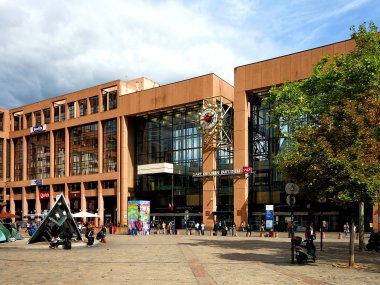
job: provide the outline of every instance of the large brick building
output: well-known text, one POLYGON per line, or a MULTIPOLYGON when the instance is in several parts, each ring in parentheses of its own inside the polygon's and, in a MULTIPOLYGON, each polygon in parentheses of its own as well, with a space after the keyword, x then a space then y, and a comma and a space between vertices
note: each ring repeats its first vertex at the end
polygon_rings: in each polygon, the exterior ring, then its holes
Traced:
MULTIPOLYGON (((270 128, 267 110, 260 105, 261 100, 271 86, 280 84, 287 80, 302 80, 311 74, 312 66, 325 54, 346 53, 355 47, 351 40, 326 46, 235 68, 235 80, 234 87, 213 74, 206 75, 162 86, 143 77, 126 82, 118 80, 9 110, 0 109, 0 198, 6 205, 4 209, 23 217, 27 214, 39 214, 50 208, 57 194, 63 193, 70 204, 71 212, 85 210, 99 213, 101 225, 107 220, 126 225, 128 200, 149 200, 151 204, 151 215, 163 220, 174 220, 180 228, 187 214, 191 220, 203 220, 207 227, 212 227, 215 221, 222 219, 239 225, 247 220, 257 228, 265 214, 265 205, 274 204, 276 224, 281 230, 289 217, 289 208, 285 201, 284 186, 273 164, 272 155, 280 150, 281 145, 270 128)), ((319 220, 322 206, 323 218, 328 221, 332 230, 340 229, 342 210, 331 205, 310 205, 300 204, 295 213, 296 221, 301 225, 306 222, 306 217, 312 215, 319 220)), ((366 218, 375 222, 374 227, 378 228, 378 206, 366 218)))

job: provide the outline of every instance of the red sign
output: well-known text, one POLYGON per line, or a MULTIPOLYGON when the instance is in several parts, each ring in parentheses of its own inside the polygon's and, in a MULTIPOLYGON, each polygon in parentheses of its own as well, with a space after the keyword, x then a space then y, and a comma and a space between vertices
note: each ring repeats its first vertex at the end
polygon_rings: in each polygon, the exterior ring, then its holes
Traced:
POLYGON ((50 193, 48 192, 40 192, 39 195, 40 199, 49 199, 50 195, 50 193))
POLYGON ((249 166, 243 166, 243 173, 252 173, 253 172, 253 168, 249 166))

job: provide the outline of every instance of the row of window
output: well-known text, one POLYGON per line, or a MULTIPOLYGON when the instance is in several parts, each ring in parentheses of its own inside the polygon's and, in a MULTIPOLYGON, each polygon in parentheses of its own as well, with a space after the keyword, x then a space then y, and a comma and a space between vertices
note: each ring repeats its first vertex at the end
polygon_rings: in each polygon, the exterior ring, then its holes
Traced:
MULTIPOLYGON (((101 181, 103 190, 104 189, 116 189, 117 187, 117 181, 115 180, 104 180, 106 181, 101 181)), ((98 188, 98 181, 93 181, 91 182, 85 182, 84 184, 85 190, 97 190, 98 188)), ((82 183, 71 183, 69 184, 68 185, 69 191, 72 192, 80 191, 80 184, 82 183)), ((53 187, 54 192, 64 192, 65 190, 65 185, 63 184, 54 184, 53 187)), ((25 187, 26 192, 27 194, 34 193, 35 193, 36 187, 37 186, 32 186, 28 187, 25 187)), ((50 190, 50 186, 46 185, 42 185, 44 186, 39 186, 39 191, 42 192, 49 192, 50 190)), ((13 188, 13 190, 14 195, 18 195, 22 194, 22 188, 21 187, 17 187, 13 188)), ((9 191, 10 191, 8 187, 6 195, 10 195, 9 191)))
MULTIPOLYGON (((54 177, 65 177, 65 152, 69 150, 69 175, 76 175, 95 174, 99 172, 98 166, 99 162, 98 155, 98 123, 91 124, 69 128, 69 149, 65 150, 65 130, 60 130, 54 131, 54 177)), ((27 179, 41 179, 50 177, 50 158, 51 154, 50 145, 50 133, 41 133, 26 138, 27 142, 27 179)), ((103 126, 103 132, 102 136, 103 140, 102 148, 103 158, 103 173, 117 172, 117 121, 115 119, 102 122, 103 126)), ((23 142, 22 138, 17 138, 13 140, 14 144, 14 180, 19 181, 23 180, 23 142)))
MULTIPOLYGON (((53 103, 52 110, 51 108, 47 108, 30 113, 24 115, 22 111, 20 111, 13 113, 13 130, 16 131, 25 128, 30 128, 37 125, 46 124, 53 122, 65 121, 67 119, 71 119, 97 113, 99 112, 99 96, 97 95, 92 97, 73 102, 66 103, 66 100, 61 100, 53 103), (51 115, 51 109, 53 113, 51 115)), ((102 110, 105 111, 112 110, 117 108, 117 90, 112 90, 114 91, 102 93, 102 110)), ((0 131, 3 131, 3 120, 4 114, 0 112, 0 131)))

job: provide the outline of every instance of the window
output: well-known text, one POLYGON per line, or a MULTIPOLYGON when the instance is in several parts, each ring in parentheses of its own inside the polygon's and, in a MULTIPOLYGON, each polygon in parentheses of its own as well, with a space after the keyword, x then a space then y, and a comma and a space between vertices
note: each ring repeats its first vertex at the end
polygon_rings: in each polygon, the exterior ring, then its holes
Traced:
POLYGON ((22 142, 22 138, 17 138, 15 139, 14 140, 14 180, 16 181, 20 181, 24 178, 22 176, 23 174, 23 161, 22 142))
POLYGON ((115 86, 111 87, 105 88, 101 90, 102 94, 103 106, 103 111, 107 111, 109 110, 116 109, 117 107, 117 86, 115 86))
POLYGON ((88 190, 94 190, 98 189, 98 182, 96 181, 92 182, 85 182, 84 185, 85 189, 88 190))
POLYGON ((109 93, 109 110, 116 109, 117 107, 117 91, 113 91, 109 93))
POLYGON ((75 118, 75 102, 70 102, 72 103, 68 103, 69 118, 71 119, 75 118))
POLYGON ((103 189, 116 189, 117 185, 117 181, 115 180, 109 180, 105 181, 102 181, 102 185, 103 189))
POLYGON ((81 175, 98 173, 98 123, 94 123, 90 124, 71 128, 70 131, 70 175, 81 175))
POLYGON ((84 100, 80 100, 79 103, 79 115, 82 116, 88 115, 87 114, 87 99, 82 99, 84 100))
POLYGON ((50 108, 47 108, 43 110, 44 119, 44 123, 47 124, 51 123, 50 122, 50 108))
POLYGON ((65 185, 63 184, 55 184, 57 185, 53 185, 54 192, 64 192, 65 188, 65 185))
POLYGON ((35 125, 41 125, 41 111, 35 111, 34 113, 35 121, 35 125))
POLYGON ((54 132, 54 177, 64 177, 65 175, 65 130, 58 130, 54 132))
POLYGON ((53 103, 54 111, 54 122, 64 121, 65 119, 65 100, 61 100, 53 103))
POLYGON ((43 134, 34 135, 27 138, 27 175, 28 179, 41 179, 50 177, 50 133, 41 133, 43 134))
POLYGON ((28 128, 32 127, 32 113, 28 113, 26 114, 25 115, 25 116, 27 127, 28 128))
POLYGON ((17 112, 13 114, 14 124, 14 129, 15 131, 20 130, 23 128, 22 123, 22 117, 23 113, 21 112, 17 112))
POLYGON ((90 97, 90 113, 93 114, 98 113, 99 107, 99 97, 97 96, 93 96, 95 97, 90 97))
POLYGON ((4 131, 4 113, 2 112, 0 112, 0 131, 4 131))
POLYGON ((107 173, 108 172, 116 172, 117 170, 117 123, 116 119, 114 119, 104 122, 103 123, 103 172, 107 173))

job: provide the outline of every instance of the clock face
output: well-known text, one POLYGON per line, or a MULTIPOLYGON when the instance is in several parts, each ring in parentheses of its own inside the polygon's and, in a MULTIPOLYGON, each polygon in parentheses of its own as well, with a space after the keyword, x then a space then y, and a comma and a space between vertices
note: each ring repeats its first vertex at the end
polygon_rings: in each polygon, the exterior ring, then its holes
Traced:
POLYGON ((218 121, 218 116, 217 112, 213 109, 211 108, 207 108, 201 112, 199 122, 203 130, 209 130, 215 127, 218 121))

